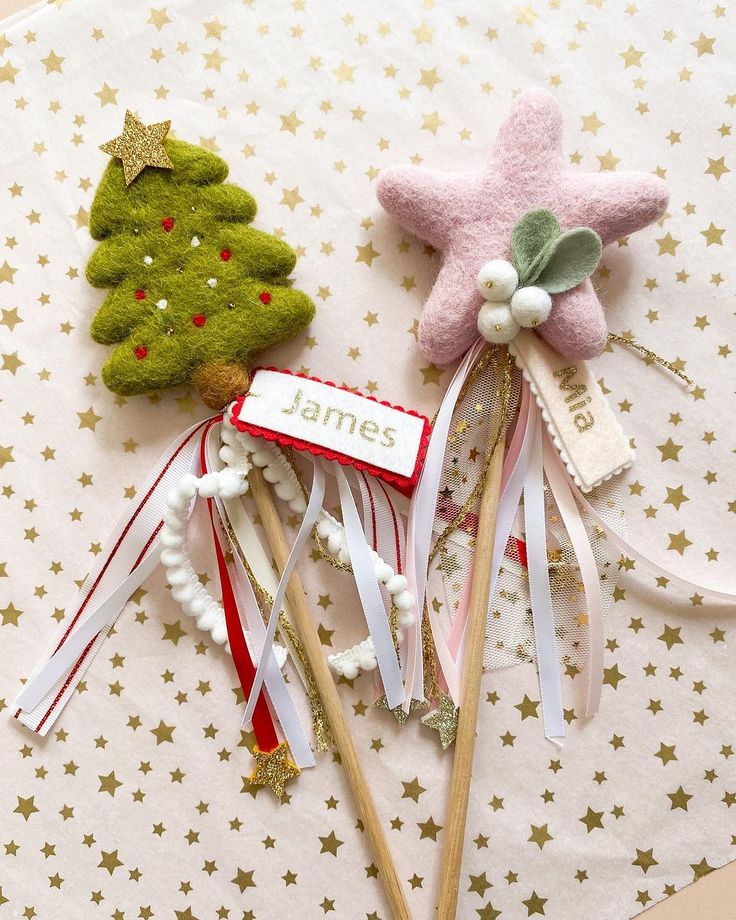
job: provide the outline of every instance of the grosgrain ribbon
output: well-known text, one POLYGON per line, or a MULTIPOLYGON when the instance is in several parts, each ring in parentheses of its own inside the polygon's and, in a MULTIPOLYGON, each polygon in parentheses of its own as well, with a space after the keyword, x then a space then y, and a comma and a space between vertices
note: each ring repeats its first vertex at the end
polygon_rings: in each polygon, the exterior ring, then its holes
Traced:
POLYGON ((171 443, 158 460, 138 494, 142 496, 119 520, 47 651, 37 665, 17 701, 19 708, 14 715, 20 722, 44 736, 54 723, 78 685, 130 596, 143 582, 158 562, 158 537, 169 491, 197 462, 197 451, 201 433, 212 419, 197 422, 171 443))

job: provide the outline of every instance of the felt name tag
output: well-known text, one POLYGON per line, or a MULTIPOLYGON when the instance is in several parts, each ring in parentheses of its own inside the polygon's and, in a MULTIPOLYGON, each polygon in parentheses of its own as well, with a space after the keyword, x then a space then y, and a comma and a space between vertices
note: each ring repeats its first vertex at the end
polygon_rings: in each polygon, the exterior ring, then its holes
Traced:
POLYGON ((231 420, 237 428, 293 448, 347 464, 370 473, 403 490, 410 488, 417 482, 430 434, 429 420, 415 413, 308 376, 272 368, 260 368, 254 372, 248 393, 238 398, 233 406, 231 420))
POLYGON ((631 465, 635 454, 588 365, 582 360, 574 361, 560 355, 535 334, 523 330, 509 345, 509 349, 530 385, 557 448, 572 478, 582 491, 587 492, 631 465))

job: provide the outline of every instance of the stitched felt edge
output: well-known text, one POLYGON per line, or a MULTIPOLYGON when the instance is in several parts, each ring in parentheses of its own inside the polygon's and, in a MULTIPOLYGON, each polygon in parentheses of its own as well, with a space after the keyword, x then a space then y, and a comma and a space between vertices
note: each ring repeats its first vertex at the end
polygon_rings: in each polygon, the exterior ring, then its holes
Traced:
POLYGON ((522 362, 521 357, 511 342, 508 347, 510 353, 514 358, 515 362, 527 382, 544 419, 554 444, 574 482, 583 493, 588 493, 620 473, 632 466, 636 455, 634 450, 631 451, 629 460, 622 464, 605 476, 600 478, 588 486, 583 485, 568 453, 560 438, 541 396, 533 379, 522 362))
POLYGON ((417 483, 425 458, 431 434, 431 425, 428 418, 413 410, 374 397, 361 394, 350 388, 306 374, 276 367, 256 367, 252 373, 254 377, 258 370, 267 370, 317 382, 352 394, 419 419, 423 422, 423 427, 415 467, 410 477, 402 476, 340 452, 333 450, 249 423, 242 422, 237 416, 248 394, 239 395, 230 408, 230 422, 240 431, 277 443, 283 447, 293 447, 300 451, 339 462, 342 466, 350 466, 362 472, 366 472, 384 481, 409 496, 417 483))

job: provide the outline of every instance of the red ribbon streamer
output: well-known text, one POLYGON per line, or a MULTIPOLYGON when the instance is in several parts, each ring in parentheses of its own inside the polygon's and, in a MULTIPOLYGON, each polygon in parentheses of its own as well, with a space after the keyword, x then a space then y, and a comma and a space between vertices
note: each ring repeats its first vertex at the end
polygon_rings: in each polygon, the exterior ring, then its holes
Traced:
MULTIPOLYGON (((256 670, 245 641, 236 601, 225 558, 220 543, 215 522, 212 499, 206 499, 211 524, 222 594, 222 603, 232 656, 245 699, 249 696, 256 670)), ((269 752, 279 746, 279 741, 271 714, 263 691, 261 691, 256 704, 252 722, 259 750, 269 752)), ((206 445, 209 427, 202 438, 200 453, 203 474, 207 472, 206 445)))

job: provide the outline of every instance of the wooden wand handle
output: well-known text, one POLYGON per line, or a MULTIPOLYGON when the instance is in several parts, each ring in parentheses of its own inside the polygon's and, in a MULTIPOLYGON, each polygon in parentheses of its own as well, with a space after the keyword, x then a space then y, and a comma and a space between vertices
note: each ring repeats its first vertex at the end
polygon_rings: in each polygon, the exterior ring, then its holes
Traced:
MULTIPOLYGON (((295 571, 290 579, 287 592, 295 628, 302 643, 306 658, 312 670, 330 728, 353 794, 355 806, 368 836, 381 881, 395 920, 411 920, 411 915, 392 858, 375 804, 358 758, 354 743, 333 678, 323 653, 321 643, 298 575, 295 571)), ((279 571, 283 571, 290 551, 269 489, 259 469, 253 468, 248 475, 250 488, 279 571)))
POLYGON ((454 920, 456 914, 476 733, 476 728, 482 672, 491 572, 491 566, 504 453, 504 438, 502 432, 492 454, 480 502, 475 550, 475 564, 469 606, 457 731, 441 872, 438 906, 438 920, 454 920))

